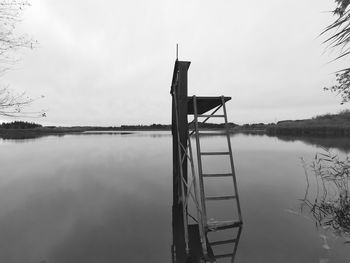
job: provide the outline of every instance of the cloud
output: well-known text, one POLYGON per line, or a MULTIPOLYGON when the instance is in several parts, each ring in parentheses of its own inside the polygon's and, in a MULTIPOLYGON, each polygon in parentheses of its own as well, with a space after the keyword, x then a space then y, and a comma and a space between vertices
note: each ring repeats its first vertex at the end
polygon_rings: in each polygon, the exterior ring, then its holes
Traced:
POLYGON ((324 48, 317 36, 332 19, 330 15, 321 12, 333 9, 331 3, 325 0, 297 1, 224 1, 217 2, 207 1, 130 1, 126 2, 106 0, 101 2, 91 1, 73 1, 33 0, 32 5, 26 11, 20 30, 34 36, 40 43, 39 48, 25 54, 19 68, 3 77, 3 83, 9 83, 14 90, 26 90, 31 96, 46 95, 43 107, 49 109, 48 117, 42 122, 71 125, 113 125, 146 123, 170 123, 171 101, 169 91, 176 43, 180 44, 180 59, 192 61, 189 73, 189 95, 225 95, 235 97, 234 103, 240 107, 230 107, 229 114, 235 116, 234 122, 251 122, 272 119, 270 114, 256 116, 254 109, 268 107, 285 113, 280 115, 282 119, 293 113, 297 119, 304 115, 305 108, 314 109, 316 105, 324 104, 329 106, 317 107, 320 111, 341 109, 331 94, 325 97, 322 88, 332 82, 332 74, 339 65, 327 63, 332 56, 322 54, 324 48), (300 105, 300 100, 304 105, 303 109, 291 110, 291 105, 300 105), (239 116, 233 114, 236 110, 243 113, 239 116))

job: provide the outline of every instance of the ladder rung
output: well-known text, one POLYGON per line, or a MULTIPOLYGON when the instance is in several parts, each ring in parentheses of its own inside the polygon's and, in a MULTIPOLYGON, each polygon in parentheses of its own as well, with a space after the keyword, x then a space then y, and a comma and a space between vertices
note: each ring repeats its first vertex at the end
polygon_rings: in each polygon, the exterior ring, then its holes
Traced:
POLYGON ((232 253, 230 253, 228 254, 215 255, 213 256, 217 259, 220 258, 230 258, 234 256, 234 254, 232 253))
MULTIPOLYGON (((222 135, 220 134, 224 135, 227 135, 227 130, 223 128, 224 129, 220 129, 210 130, 208 128, 204 127, 198 127, 198 129, 199 135, 204 134, 204 135, 208 134, 212 135, 217 134, 222 135), (205 133, 205 131, 208 131, 208 133, 205 133), (200 131, 202 132, 199 132, 200 131)), ((192 135, 196 135, 196 130, 194 129, 195 130, 190 130, 189 133, 192 137, 192 135)))
POLYGON ((231 196, 216 196, 206 197, 205 200, 225 200, 234 199, 237 197, 233 195, 231 196))
POLYGON ((199 154, 204 155, 228 155, 231 153, 229 152, 202 152, 199 154))
MULTIPOLYGON (((213 128, 207 127, 203 126, 205 127, 200 126, 200 125, 199 123, 198 130, 199 131, 205 131, 212 132, 210 131, 217 132, 225 132, 227 131, 226 127, 222 127, 218 128, 217 127, 213 128)), ((194 132, 197 130, 194 128, 193 127, 192 132, 194 132)))
POLYGON ((221 221, 217 222, 208 222, 207 225, 208 231, 214 231, 221 230, 238 227, 242 225, 242 222, 240 221, 221 221))
POLYGON ((224 173, 222 174, 202 174, 203 177, 226 177, 234 175, 231 173, 224 173))
POLYGON ((221 118, 226 116, 224 115, 197 115, 197 117, 203 117, 208 118, 217 117, 221 118))
POLYGON ((228 239, 230 240, 226 240, 211 242, 210 245, 213 246, 226 244, 235 243, 236 241, 236 239, 228 239))

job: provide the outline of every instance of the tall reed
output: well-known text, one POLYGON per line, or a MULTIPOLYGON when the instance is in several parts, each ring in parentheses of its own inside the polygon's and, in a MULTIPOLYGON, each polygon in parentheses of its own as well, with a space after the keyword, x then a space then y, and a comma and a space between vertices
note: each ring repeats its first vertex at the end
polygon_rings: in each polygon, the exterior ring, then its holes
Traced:
POLYGON ((317 153, 311 165, 307 165, 302 158, 307 183, 307 187, 305 196, 302 200, 301 210, 306 206, 311 214, 317 225, 324 228, 332 228, 336 234, 350 236, 350 188, 349 184, 350 176, 350 157, 348 156, 342 159, 336 154, 331 153, 330 151, 325 149, 323 153, 317 153), (310 187, 317 187, 311 194, 309 190, 310 187), (310 175, 310 168, 313 175, 313 181, 310 175), (315 186, 310 184, 310 182, 315 182, 315 186))

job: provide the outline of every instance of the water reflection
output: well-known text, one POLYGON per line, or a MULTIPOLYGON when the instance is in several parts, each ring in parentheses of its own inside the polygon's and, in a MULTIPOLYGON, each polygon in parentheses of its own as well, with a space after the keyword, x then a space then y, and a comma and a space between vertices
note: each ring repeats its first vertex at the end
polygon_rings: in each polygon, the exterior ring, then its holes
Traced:
POLYGON ((338 149, 346 153, 350 153, 350 138, 348 137, 307 137, 299 136, 301 137, 289 136, 275 136, 279 139, 283 141, 291 142, 300 141, 306 144, 314 146, 322 147, 327 149, 334 148, 338 149))
POLYGON ((169 199, 168 186, 171 182, 168 173, 170 165, 170 148, 166 140, 158 139, 158 147, 145 155, 143 149, 150 148, 151 143, 140 138, 133 137, 126 140, 124 136, 100 135, 82 136, 68 135, 61 138, 53 137, 35 140, 25 144, 9 143, 0 146, 0 262, 9 263, 74 263, 79 262, 90 263, 129 262, 167 262, 163 259, 169 259, 170 236, 169 199))
POLYGON ((315 222, 316 227, 319 232, 320 239, 322 240, 322 248, 327 251, 327 256, 321 262, 333 262, 331 257, 336 258, 336 262, 347 262, 349 258, 342 258, 337 255, 331 255, 337 244, 336 240, 346 244, 350 244, 350 198, 349 194, 350 164, 349 156, 343 159, 338 156, 328 151, 315 154, 315 159, 309 166, 302 160, 305 172, 306 186, 305 194, 300 204, 299 209, 300 214, 305 216, 315 222))
POLYGON ((315 155, 315 159, 310 166, 312 175, 309 174, 308 169, 305 163, 304 164, 305 173, 307 185, 306 192, 300 208, 302 213, 305 208, 318 227, 332 230, 335 234, 346 238, 350 238, 350 190, 349 186, 350 176, 350 156, 342 159, 337 155, 325 150, 323 153, 318 153, 315 155), (309 189, 313 187, 317 189, 309 189))
POLYGON ((62 137, 66 134, 43 134, 29 133, 17 134, 13 133, 15 134, 0 134, 0 140, 15 141, 26 141, 40 138, 50 136, 62 137))
POLYGON ((242 231, 242 225, 233 228, 217 231, 208 232, 206 236, 208 248, 208 250, 205 257, 202 249, 202 245, 200 239, 199 229, 198 224, 190 224, 188 229, 189 239, 189 253, 186 253, 185 248, 185 241, 183 233, 183 225, 182 208, 179 206, 174 206, 172 210, 172 223, 173 243, 171 249, 171 257, 173 263, 194 263, 213 262, 222 263, 229 262, 234 263, 240 238, 242 231))
POLYGON ((211 250, 212 257, 214 258, 216 262, 220 263, 229 262, 233 263, 235 260, 236 254, 242 231, 242 226, 218 232, 209 232, 207 237, 209 242, 208 242, 210 247, 207 249, 211 250))
MULTIPOLYGON (((133 134, 122 136, 108 134, 80 136, 46 137, 19 144, 10 140, 0 146, 0 263, 55 263, 170 262, 172 239, 170 207, 172 203, 171 144, 170 132, 158 132, 145 134, 133 134)), ((282 141, 273 137, 238 134, 231 136, 242 206, 244 210, 244 225, 235 257, 236 263, 267 262, 282 262, 286 263, 305 262, 346 262, 349 258, 349 246, 343 238, 329 240, 330 233, 322 233, 327 239, 327 245, 314 226, 315 222, 294 214, 287 213, 286 209, 296 206, 296 200, 305 194, 305 176, 298 157, 312 158, 318 149, 310 144, 282 141), (327 246, 331 247, 333 258, 329 257, 327 246)), ((211 242, 234 239, 237 232, 226 233, 219 231, 209 233, 208 238, 211 242)), ((307 197, 313 205, 318 187, 311 180, 315 176, 310 172, 310 187, 307 197)), ((203 142, 203 147, 220 147, 221 137, 207 138, 203 142)), ((211 168, 223 167, 224 163, 212 161, 211 168)), ((227 244, 228 250, 221 253, 232 253, 235 244, 227 244)), ((218 182, 217 189, 226 189, 225 183, 218 182)), ((304 205, 304 215, 309 215, 310 208, 304 205)), ((213 246, 213 251, 220 250, 222 246, 213 246)), ((328 191, 329 197, 334 196, 334 192, 328 191)), ((321 182, 318 189, 323 187, 321 182)))
POLYGON ((91 135, 103 135, 101 134, 107 135, 105 134, 114 135, 128 135, 133 134, 133 132, 129 132, 109 131, 87 131, 87 132, 57 133, 52 132, 50 133, 46 133, 26 132, 13 133, 5 134, 0 134, 0 140, 10 140, 17 141, 33 139, 37 139, 50 136, 61 137, 68 135, 81 135, 79 136, 86 135, 84 136, 91 135))

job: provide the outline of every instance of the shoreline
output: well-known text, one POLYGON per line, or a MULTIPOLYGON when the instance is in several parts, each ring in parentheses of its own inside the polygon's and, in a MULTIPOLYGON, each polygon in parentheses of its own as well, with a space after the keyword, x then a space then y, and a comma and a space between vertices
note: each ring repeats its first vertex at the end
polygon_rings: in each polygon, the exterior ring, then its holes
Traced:
MULTIPOLYGON (((121 135, 133 134, 134 132, 151 131, 155 132, 158 131, 166 131, 171 132, 171 129, 147 128, 135 129, 106 128, 106 127, 39 127, 41 128, 25 129, 0 129, 0 139, 24 139, 37 138, 47 136, 56 136, 73 135, 71 134, 80 135, 112 134, 121 135)), ((255 135, 266 135, 272 137, 281 137, 288 136, 297 138, 308 137, 333 138, 350 137, 350 127, 286 127, 270 126, 264 129, 246 129, 238 127, 229 130, 231 134, 241 133, 255 135)), ((218 129, 203 129, 205 130, 216 130, 218 129)))

